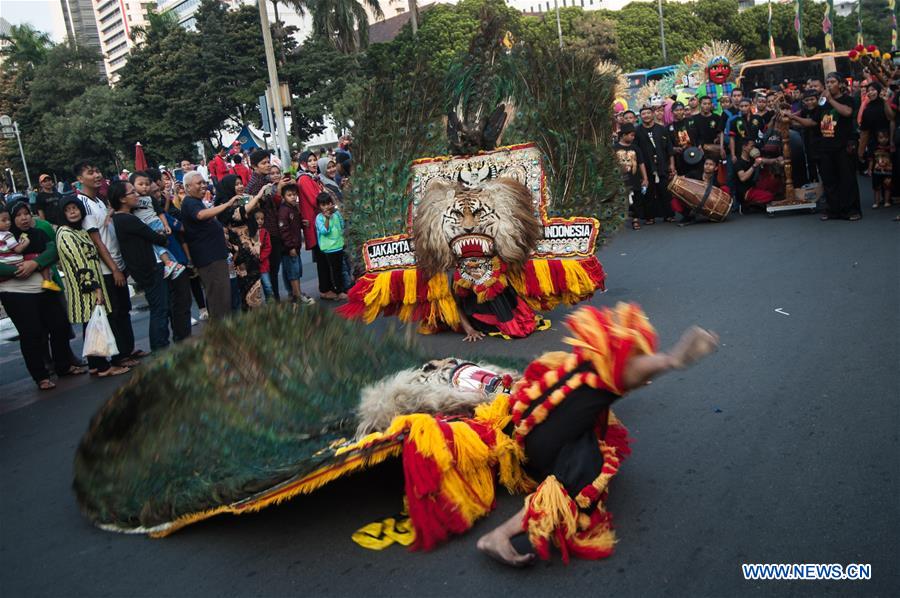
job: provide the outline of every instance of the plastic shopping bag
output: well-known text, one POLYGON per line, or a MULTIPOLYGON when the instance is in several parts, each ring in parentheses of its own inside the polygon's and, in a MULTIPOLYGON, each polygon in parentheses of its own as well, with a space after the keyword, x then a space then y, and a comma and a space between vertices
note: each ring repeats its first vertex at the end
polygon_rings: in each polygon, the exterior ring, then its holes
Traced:
POLYGON ((109 324, 105 310, 102 306, 96 305, 85 331, 83 349, 83 356, 110 357, 117 354, 118 350, 113 333, 109 324))

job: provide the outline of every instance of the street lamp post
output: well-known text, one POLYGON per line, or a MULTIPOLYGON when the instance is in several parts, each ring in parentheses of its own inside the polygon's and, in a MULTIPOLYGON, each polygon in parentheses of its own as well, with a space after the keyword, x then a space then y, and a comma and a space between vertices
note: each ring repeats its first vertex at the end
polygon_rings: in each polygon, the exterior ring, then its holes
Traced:
POLYGON ((659 25, 660 29, 661 46, 663 61, 663 65, 666 65, 668 62, 667 57, 667 53, 665 41, 664 26, 663 9, 662 4, 662 0, 658 0, 659 25))
POLYGON ((13 122, 11 118, 7 115, 2 115, 0 118, 0 133, 2 137, 7 139, 16 138, 17 140, 28 189, 32 188, 30 177, 18 127, 17 122, 13 122))
POLYGON ((264 44, 265 54, 273 107, 275 114, 276 138, 276 145, 284 168, 291 164, 290 151, 284 117, 284 111, 281 96, 281 89, 279 83, 266 4, 265 0, 259 0, 258 4, 264 44))

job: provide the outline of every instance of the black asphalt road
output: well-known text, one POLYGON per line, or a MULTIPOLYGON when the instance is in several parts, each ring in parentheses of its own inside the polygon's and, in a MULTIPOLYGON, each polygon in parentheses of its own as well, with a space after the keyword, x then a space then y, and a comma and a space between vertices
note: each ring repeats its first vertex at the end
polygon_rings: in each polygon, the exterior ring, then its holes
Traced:
MULTIPOLYGON (((389 464, 260 513, 208 520, 160 541, 94 530, 80 515, 70 489, 72 456, 89 418, 118 382, 78 380, 30 405, 0 416, 0 469, 3 483, 0 510, 0 587, 4 596, 499 596, 639 596, 900 595, 900 480, 898 434, 900 430, 898 224, 889 220, 895 212, 867 210, 862 222, 822 222, 809 215, 743 216, 723 224, 682 227, 662 224, 620 234, 600 255, 608 274, 608 292, 593 299, 598 306, 629 300, 640 302, 656 325, 664 348, 675 341, 683 328, 697 322, 720 333, 722 350, 693 370, 671 374, 619 402, 616 412, 634 435, 633 454, 612 484, 609 508, 615 515, 619 541, 615 555, 605 561, 541 564, 524 571, 507 570, 475 552, 475 539, 521 506, 521 498, 500 495, 496 512, 468 534, 423 555, 395 547, 376 553, 352 544, 349 536, 359 526, 397 511, 403 484, 397 464, 389 464), (741 563, 870 563, 870 581, 744 581, 741 563)), ((487 340, 477 348, 487 356, 502 353, 529 357, 561 346, 563 312, 552 313, 553 329, 522 341, 487 340)), ((422 339, 439 357, 465 350, 458 335, 422 339)), ((0 393, 34 391, 7 379, 0 393)))

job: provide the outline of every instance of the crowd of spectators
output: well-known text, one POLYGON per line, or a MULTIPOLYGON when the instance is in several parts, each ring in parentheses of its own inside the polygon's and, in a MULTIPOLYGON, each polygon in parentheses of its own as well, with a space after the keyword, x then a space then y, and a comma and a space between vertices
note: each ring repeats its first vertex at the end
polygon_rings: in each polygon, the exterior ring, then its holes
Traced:
POLYGON ((316 300, 301 291, 302 251, 308 251, 316 265, 320 300, 344 300, 353 280, 344 253, 343 189, 349 182, 352 160, 350 136, 343 136, 335 152, 301 152, 287 171, 272 162, 270 151, 220 147, 208 165, 182 160, 176 172, 157 167, 135 172, 124 171, 108 180, 96 164, 84 160, 73 166, 74 183, 67 189, 43 173, 33 194, 5 193, 0 198, 0 303, 16 329, 27 370, 42 391, 55 388, 54 376, 87 374, 102 377, 121 375, 136 367, 149 352, 136 348, 131 314, 133 293, 142 293, 149 312, 149 348, 152 353, 191 337, 193 302, 197 305, 198 320, 219 319, 278 300, 312 305, 316 300), (85 362, 73 353, 74 325, 85 329, 97 305, 105 311, 119 353, 108 358, 89 356, 85 362))
POLYGON ((747 93, 739 87, 717 101, 705 95, 684 104, 674 98, 660 99, 636 112, 627 109, 617 114, 614 128, 615 152, 629 196, 632 228, 655 224, 658 219, 674 223, 679 212, 683 223, 693 220, 693 211, 669 193, 668 184, 675 175, 711 182, 733 197, 733 212, 763 211, 770 202, 786 199, 785 172, 790 172, 792 187, 821 198, 821 220, 859 220, 862 216, 857 174, 870 176, 875 199, 871 209, 888 208, 898 205, 900 157, 895 143, 900 85, 900 73, 894 73, 888 87, 872 76, 857 82, 832 72, 824 78, 784 84, 777 89, 760 89, 747 93), (789 148, 791 169, 785 169, 785 145, 789 148))

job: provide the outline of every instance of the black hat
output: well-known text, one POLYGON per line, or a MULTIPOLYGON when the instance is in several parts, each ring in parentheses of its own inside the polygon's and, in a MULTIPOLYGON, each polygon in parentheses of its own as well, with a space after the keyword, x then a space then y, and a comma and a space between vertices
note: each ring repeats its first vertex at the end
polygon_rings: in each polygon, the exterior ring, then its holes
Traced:
POLYGON ((620 126, 619 135, 622 136, 627 134, 636 132, 634 125, 630 123, 625 123, 620 126))
POLYGON ((704 152, 700 148, 695 146, 692 146, 685 149, 683 153, 683 157, 684 161, 687 165, 694 166, 702 162, 704 157, 704 152))

